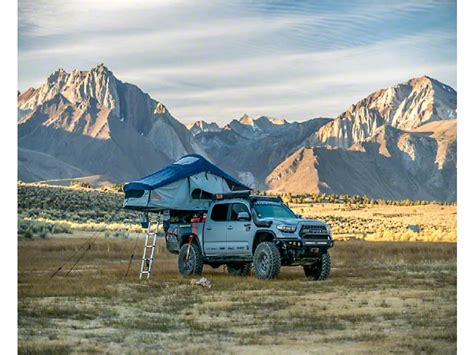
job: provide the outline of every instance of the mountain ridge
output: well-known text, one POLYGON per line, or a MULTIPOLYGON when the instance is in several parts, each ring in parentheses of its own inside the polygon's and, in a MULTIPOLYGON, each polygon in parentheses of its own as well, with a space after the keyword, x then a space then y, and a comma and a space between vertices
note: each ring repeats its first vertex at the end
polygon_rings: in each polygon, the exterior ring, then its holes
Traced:
POLYGON ((141 177, 189 153, 201 154, 247 184, 257 189, 284 192, 318 192, 364 194, 371 197, 414 198, 449 200, 456 200, 456 115, 457 95, 454 89, 428 76, 414 78, 387 88, 378 90, 350 106, 336 118, 317 118, 299 122, 289 122, 283 118, 261 116, 254 118, 246 114, 221 126, 201 120, 185 125, 174 118, 163 103, 152 98, 135 85, 120 81, 103 63, 89 70, 74 70, 69 73, 60 68, 51 74, 41 86, 18 93, 19 179, 26 181, 65 181, 69 179, 94 177, 99 185, 101 179, 120 183, 141 177))

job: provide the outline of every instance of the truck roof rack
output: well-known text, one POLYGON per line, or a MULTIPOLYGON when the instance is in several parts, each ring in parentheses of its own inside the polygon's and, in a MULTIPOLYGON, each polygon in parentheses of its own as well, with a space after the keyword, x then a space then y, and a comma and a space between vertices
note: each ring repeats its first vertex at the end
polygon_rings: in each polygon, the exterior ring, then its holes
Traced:
POLYGON ((213 194, 212 199, 215 200, 224 200, 228 199, 239 198, 248 199, 253 202, 261 201, 278 202, 283 202, 280 196, 272 196, 256 195, 252 195, 251 196, 250 191, 234 191, 236 192, 221 193, 213 194))
POLYGON ((250 196, 250 191, 234 191, 236 192, 219 193, 213 194, 212 199, 215 200, 220 200, 236 198, 244 198, 248 199, 250 196))
POLYGON ((264 201, 279 202, 283 202, 280 196, 268 196, 256 195, 252 195, 250 198, 251 202, 264 201))

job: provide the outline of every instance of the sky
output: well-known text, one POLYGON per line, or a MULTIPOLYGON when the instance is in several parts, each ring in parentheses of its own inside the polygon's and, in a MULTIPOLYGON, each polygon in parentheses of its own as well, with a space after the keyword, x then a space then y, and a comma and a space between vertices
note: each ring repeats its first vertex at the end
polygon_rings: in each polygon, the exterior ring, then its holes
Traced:
POLYGON ((456 1, 423 0, 279 1, 197 1, 165 0, 159 1, 123 0, 78 0, 74 1, 40 0, 19 0, 18 87, 20 91, 41 85, 56 68, 87 70, 103 62, 120 80, 135 84, 167 107, 176 119, 186 123, 201 119, 222 125, 245 114, 255 117, 263 115, 284 118, 290 121, 301 121, 316 117, 335 117, 353 103, 374 91, 426 74, 456 89, 456 1))

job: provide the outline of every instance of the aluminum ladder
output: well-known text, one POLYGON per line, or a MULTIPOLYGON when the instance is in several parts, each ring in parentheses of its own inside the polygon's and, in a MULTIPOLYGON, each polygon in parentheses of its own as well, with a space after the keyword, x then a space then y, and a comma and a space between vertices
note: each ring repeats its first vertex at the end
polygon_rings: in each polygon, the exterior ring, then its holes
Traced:
POLYGON ((152 267, 155 255, 156 247, 157 246, 158 230, 161 220, 158 214, 158 218, 155 224, 148 220, 148 225, 146 235, 142 260, 141 265, 139 278, 142 279, 143 276, 146 275, 146 278, 149 279, 152 271, 152 267), (153 223, 155 226, 153 229, 153 223))

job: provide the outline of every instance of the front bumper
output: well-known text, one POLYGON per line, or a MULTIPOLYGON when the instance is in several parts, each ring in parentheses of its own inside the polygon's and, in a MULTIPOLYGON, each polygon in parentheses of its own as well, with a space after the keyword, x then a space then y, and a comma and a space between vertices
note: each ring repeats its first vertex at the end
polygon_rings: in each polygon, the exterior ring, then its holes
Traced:
POLYGON ((277 244, 281 245, 284 249, 286 247, 289 248, 294 248, 301 249, 318 247, 324 247, 329 248, 333 247, 335 242, 330 235, 325 235, 323 236, 311 236, 307 238, 298 239, 280 238, 277 239, 277 244))
POLYGON ((312 264, 328 249, 334 246, 335 241, 328 236, 328 239, 310 239, 288 240, 280 240, 276 243, 279 248, 282 259, 282 265, 308 265, 312 264))

